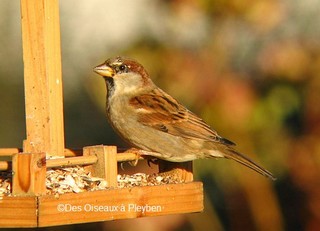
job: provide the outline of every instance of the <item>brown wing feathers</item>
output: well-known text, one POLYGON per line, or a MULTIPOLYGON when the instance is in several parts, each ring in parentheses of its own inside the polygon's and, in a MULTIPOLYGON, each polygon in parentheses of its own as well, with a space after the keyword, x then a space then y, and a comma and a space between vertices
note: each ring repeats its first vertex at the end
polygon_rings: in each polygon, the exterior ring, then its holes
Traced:
POLYGON ((180 104, 173 98, 162 91, 158 89, 156 89, 157 92, 153 92, 135 97, 130 100, 130 104, 137 109, 145 109, 145 111, 140 111, 138 114, 140 122, 145 125, 150 126, 161 131, 166 132, 173 135, 180 136, 186 138, 196 138, 205 140, 210 141, 220 142, 227 145, 235 145, 232 142, 217 135, 217 133, 213 130, 201 119, 180 104))

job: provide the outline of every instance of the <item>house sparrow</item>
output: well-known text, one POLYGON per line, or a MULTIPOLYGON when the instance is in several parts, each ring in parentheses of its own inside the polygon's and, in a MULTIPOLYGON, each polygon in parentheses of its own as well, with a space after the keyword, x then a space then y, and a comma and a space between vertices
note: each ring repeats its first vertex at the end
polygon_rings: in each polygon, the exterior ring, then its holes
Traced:
POLYGON ((95 72, 104 77, 107 88, 107 106, 106 111, 109 122, 117 133, 126 141, 135 147, 146 151, 151 155, 157 158, 173 162, 182 162, 205 158, 225 158, 234 160, 242 164, 271 179, 275 179, 271 173, 237 151, 233 147, 235 144, 231 141, 222 137, 200 118, 183 106, 178 101, 162 90, 153 83, 144 67, 136 61, 120 57, 116 57, 107 60, 103 63, 94 68, 95 72))

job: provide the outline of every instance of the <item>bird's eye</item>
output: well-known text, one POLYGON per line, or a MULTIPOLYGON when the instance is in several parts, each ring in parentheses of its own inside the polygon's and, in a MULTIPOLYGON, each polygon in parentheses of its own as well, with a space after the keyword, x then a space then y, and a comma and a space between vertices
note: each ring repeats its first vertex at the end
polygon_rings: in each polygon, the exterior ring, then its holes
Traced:
POLYGON ((118 70, 122 72, 126 72, 127 70, 127 66, 123 64, 119 66, 118 69, 118 70))

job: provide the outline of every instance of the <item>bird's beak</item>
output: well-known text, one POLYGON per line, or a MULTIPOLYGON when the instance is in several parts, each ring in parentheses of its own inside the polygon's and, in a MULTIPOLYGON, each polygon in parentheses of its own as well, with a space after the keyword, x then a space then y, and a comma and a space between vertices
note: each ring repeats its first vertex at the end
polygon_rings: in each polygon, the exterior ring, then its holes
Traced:
POLYGON ((114 72, 112 68, 106 65, 106 63, 104 63, 102 64, 97 66, 92 70, 95 72, 100 75, 104 77, 112 77, 114 76, 114 72))

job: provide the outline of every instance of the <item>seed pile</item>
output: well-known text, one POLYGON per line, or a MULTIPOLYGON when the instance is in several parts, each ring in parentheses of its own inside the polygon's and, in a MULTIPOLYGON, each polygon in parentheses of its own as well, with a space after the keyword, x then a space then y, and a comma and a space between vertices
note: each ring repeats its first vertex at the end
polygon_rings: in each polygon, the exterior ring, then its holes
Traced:
MULTIPOLYGON (((74 167, 51 169, 47 170, 46 177, 46 193, 49 195, 54 195, 57 197, 62 194, 69 193, 78 193, 88 191, 105 190, 110 188, 107 181, 101 178, 93 177, 90 172, 86 171, 84 167, 78 166, 74 167)), ((137 174, 129 175, 125 174, 117 176, 117 188, 129 188, 137 186, 153 186, 167 184, 171 184, 182 183, 182 181, 174 176, 163 174, 153 174, 149 175, 144 173, 135 173, 137 174)), ((12 176, 6 176, 0 174, 0 199, 5 195, 9 195, 11 190, 12 184, 11 182, 12 176)))
POLYGON ((0 172, 0 199, 5 195, 6 195, 10 194, 11 190, 11 173, 4 172, 0 172))
POLYGON ((108 186, 107 182, 104 179, 91 176, 91 173, 86 171, 83 167, 67 167, 69 168, 53 169, 47 170, 46 177, 46 182, 47 194, 62 194, 72 192, 77 193, 87 191, 92 191, 106 189, 108 186))

